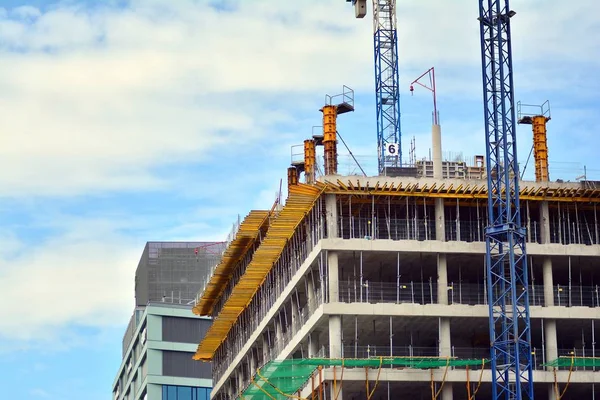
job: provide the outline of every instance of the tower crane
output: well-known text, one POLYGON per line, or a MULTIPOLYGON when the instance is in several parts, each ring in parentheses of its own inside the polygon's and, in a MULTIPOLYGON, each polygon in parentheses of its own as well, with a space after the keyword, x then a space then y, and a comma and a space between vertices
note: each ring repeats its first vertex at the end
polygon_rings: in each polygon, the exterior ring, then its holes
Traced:
POLYGON ((519 196, 519 175, 515 126, 515 115, 510 20, 516 13, 509 8, 509 0, 479 0, 479 15, 482 65, 488 199, 488 226, 486 230, 486 258, 492 374, 492 400, 533 400, 531 335, 528 294, 528 273, 525 240, 525 230, 521 222, 519 196))
MULTIPOLYGON (((378 162, 378 172, 383 175, 388 167, 401 167, 402 150, 401 143, 398 61, 397 36, 396 0, 373 0, 373 17, 375 68, 376 112, 377 124, 378 162)), ((355 5, 355 18, 365 18, 367 11, 367 0, 345 0, 355 5)))

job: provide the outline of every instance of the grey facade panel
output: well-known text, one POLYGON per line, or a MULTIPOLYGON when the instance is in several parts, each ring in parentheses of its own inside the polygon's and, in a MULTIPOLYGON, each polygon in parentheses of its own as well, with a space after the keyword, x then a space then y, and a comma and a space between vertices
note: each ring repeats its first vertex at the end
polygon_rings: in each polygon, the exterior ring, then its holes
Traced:
POLYGON ((187 318, 162 316, 162 340, 168 342, 191 343, 197 344, 203 339, 211 324, 210 320, 195 319, 187 318))
POLYGON ((163 351, 163 376, 212 379, 212 368, 211 363, 192 360, 193 353, 170 351, 163 351))
POLYGON ((149 248, 150 244, 147 243, 142 254, 140 261, 136 270, 135 279, 135 294, 136 306, 145 306, 149 301, 149 281, 148 270, 149 248))
POLYGON ((122 343, 122 357, 125 357, 128 347, 130 343, 133 338, 133 336, 136 326, 135 315, 135 311, 134 313, 131 317, 123 338, 122 343))
POLYGON ((140 323, 140 320, 143 314, 144 310, 140 308, 136 308, 130 319, 128 326, 123 337, 122 344, 122 357, 124 357, 130 344, 134 337, 134 334, 137 328, 140 323))
POLYGON ((196 295, 210 271, 219 261, 226 244, 222 242, 148 242, 140 259, 136 272, 135 295, 137 306, 144 306, 151 302, 164 302, 178 304, 190 304, 195 299, 196 295))

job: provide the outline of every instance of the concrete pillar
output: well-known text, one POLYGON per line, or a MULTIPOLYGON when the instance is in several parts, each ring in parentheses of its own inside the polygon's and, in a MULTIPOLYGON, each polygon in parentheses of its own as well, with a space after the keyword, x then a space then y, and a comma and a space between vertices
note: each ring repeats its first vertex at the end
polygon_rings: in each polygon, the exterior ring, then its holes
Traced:
MULTIPOLYGON (((448 304, 447 268, 447 260, 445 254, 438 254, 438 304, 448 304)), ((445 241, 445 224, 444 199, 435 199, 435 216, 436 224, 435 228, 436 234, 436 240, 445 241)))
MULTIPOLYGON (((334 359, 338 359, 342 358, 342 324, 340 315, 329 315, 329 358, 334 359)), ((335 398, 335 393, 333 389, 333 385, 331 383, 330 387, 331 399, 335 398)), ((341 391, 337 399, 344 399, 341 391)), ((341 390, 338 386, 337 391, 341 390)))
POLYGON ((552 261, 550 257, 544 257, 543 262, 543 274, 544 296, 544 303, 546 307, 554 306, 554 298, 553 275, 553 270, 552 261))
POLYGON ((306 275, 307 285, 307 301, 309 310, 309 314, 312 314, 315 310, 317 306, 316 304, 315 293, 315 289, 312 278, 311 274, 306 275))
POLYGON ((541 243, 544 244, 550 243, 550 219, 549 212, 548 201, 542 201, 540 205, 540 209, 541 243))
POLYGON ((436 240, 442 241, 446 241, 445 226, 444 203, 444 199, 436 198, 435 201, 435 228, 436 240))
POLYGON ((309 334, 308 341, 308 354, 309 358, 312 358, 317 356, 319 347, 318 338, 318 334, 314 331, 309 334))
POLYGON ((267 334, 263 334, 262 337, 262 349, 263 363, 266 363, 268 360, 269 362, 269 353, 270 347, 267 334))
POLYGON ((255 374, 257 367, 257 361, 254 349, 252 349, 251 352, 249 359, 249 364, 250 374, 253 375, 255 374))
MULTIPOLYGON (((444 305, 448 305, 448 291, 447 258, 446 254, 438 254, 437 266, 438 284, 438 303, 444 305)), ((439 318, 439 351, 441 357, 449 357, 452 355, 451 350, 451 343, 450 318, 439 318)), ((444 203, 444 199, 435 199, 435 218, 436 222, 435 229, 437 241, 446 241, 444 203)), ((434 157, 434 177, 442 179, 441 146, 441 132, 438 125, 438 131, 436 132, 436 125, 434 125, 433 133, 434 143, 433 153, 434 157), (439 145, 436 150, 436 135, 437 134, 439 139, 438 143, 439 145)), ((452 384, 447 382, 443 385, 441 396, 442 400, 453 400, 453 395, 452 384)))
POLYGON ((282 329, 281 322, 278 316, 276 316, 275 319, 276 344, 276 350, 277 354, 282 351, 284 346, 283 339, 283 333, 282 329))
POLYGON ((433 172, 433 177, 437 179, 443 179, 442 162, 442 156, 441 133, 441 126, 436 124, 432 125, 432 150, 433 172))
POLYGON ((242 393, 244 386, 243 370, 240 367, 237 372, 237 383, 238 385, 237 390, 237 394, 242 393))
MULTIPOLYGON (((545 360, 547 363, 557 359, 558 357, 557 333, 556 326, 556 321, 549 319, 545 319, 543 323, 544 323, 545 342, 545 353, 546 351, 545 360)), ((552 370, 552 367, 548 367, 548 370, 552 370)))
POLYGON ((325 203, 326 207, 326 215, 327 237, 330 238, 335 238, 339 237, 338 230, 338 220, 337 208, 336 195, 332 194, 327 194, 325 203))
POLYGON ((443 387, 442 389, 441 398, 443 400, 453 400, 453 387, 452 383, 446 382, 443 387))
POLYGON ((228 398, 232 399, 237 397, 238 393, 235 393, 235 390, 236 391, 234 386, 235 384, 235 380, 234 378, 230 378, 230 379, 227 386, 228 398))
POLYGON ((450 319, 446 317, 439 317, 439 349, 440 357, 448 357, 452 356, 451 345, 451 340, 450 319))
MULTIPOLYGON (((452 357, 451 340, 450 318, 439 318, 439 349, 440 357, 452 357)), ((453 396, 452 383, 446 382, 442 388, 441 399, 444 400, 452 400, 453 396)))
POLYGON ((339 302, 339 273, 338 252, 329 251, 327 252, 328 270, 328 280, 329 298, 329 302, 332 303, 339 302))
MULTIPOLYGON (((544 326, 545 342, 545 361, 548 362, 552 361, 558 358, 558 349, 557 338, 556 321, 549 319, 544 319, 543 322, 544 326)), ((548 384, 548 400, 557 400, 554 384, 548 384)), ((547 367, 548 372, 554 369, 551 367, 547 367)))
POLYGON ((548 399, 551 400, 557 400, 556 392, 555 387, 553 383, 549 383, 551 384, 548 384, 548 399))
POLYGON ((447 305, 448 303, 448 289, 447 266, 447 258, 445 254, 438 254, 437 266, 438 284, 438 304, 447 305))
POLYGON ((294 294, 292 294, 291 301, 291 320, 292 332, 296 333, 296 329, 300 326, 299 316, 299 312, 298 303, 294 294))
POLYGON ((341 315, 329 315, 329 346, 330 358, 335 359, 342 358, 342 336, 341 315))

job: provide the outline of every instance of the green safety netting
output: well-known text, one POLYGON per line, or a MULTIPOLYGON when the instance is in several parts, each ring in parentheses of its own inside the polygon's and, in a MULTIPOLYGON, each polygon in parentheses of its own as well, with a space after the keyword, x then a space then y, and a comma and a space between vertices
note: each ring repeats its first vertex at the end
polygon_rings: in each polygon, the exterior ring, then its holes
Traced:
POLYGON ((596 357, 580 357, 562 356, 557 359, 544 364, 544 366, 557 367, 600 367, 600 358, 596 357))
POLYGON ((450 367, 479 366, 488 363, 488 359, 465 359, 430 357, 376 357, 363 359, 329 359, 325 358, 291 359, 279 361, 271 361, 261 368, 253 377, 253 381, 238 398, 243 400, 286 399, 288 395, 296 394, 300 388, 304 385, 319 366, 325 368, 329 367, 360 368, 369 368, 390 367, 424 369, 450 367))

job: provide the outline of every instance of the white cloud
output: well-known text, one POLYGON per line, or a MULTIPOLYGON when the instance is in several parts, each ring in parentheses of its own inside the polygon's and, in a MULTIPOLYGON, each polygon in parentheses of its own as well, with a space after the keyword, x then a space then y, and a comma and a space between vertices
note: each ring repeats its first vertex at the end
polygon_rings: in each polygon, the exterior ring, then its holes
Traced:
POLYGON ((0 254, 0 291, 2 300, 0 308, 0 337, 17 343, 30 341, 40 343, 65 341, 62 329, 68 326, 102 327, 122 324, 131 312, 133 305, 133 277, 143 246, 135 247, 135 241, 118 233, 105 221, 84 220, 67 227, 65 232, 35 246, 24 247, 18 256, 9 258, 0 254))
POLYGON ((50 394, 46 391, 42 389, 38 388, 34 388, 29 391, 29 394, 34 397, 49 398, 50 396, 50 394))
MULTIPOLYGON (((152 168, 169 163, 196 160, 227 140, 254 140, 273 132, 273 115, 294 115, 303 94, 316 99, 345 83, 367 93, 373 88, 371 21, 354 19, 351 7, 344 1, 275 2, 271 1, 234 2, 235 12, 217 11, 202 1, 134 1, 126 8, 75 6, 61 3, 42 12, 32 7, 14 9, 0 19, 0 129, 3 133, 0 154, 5 166, 0 172, 1 194, 13 196, 36 194, 64 195, 102 191, 155 187, 167 184, 156 177, 152 168), (275 104, 272 96, 281 96, 275 104)), ((408 80, 433 64, 440 66, 440 86, 448 96, 480 95, 479 78, 471 76, 479 62, 477 8, 465 2, 413 1, 399 2, 399 27, 402 79, 408 80)), ((569 54, 574 58, 593 61, 598 26, 593 23, 594 1, 582 0, 575 13, 558 1, 544 6, 543 22, 538 5, 516 0, 513 5, 519 12, 515 25, 520 57, 525 60, 550 61, 545 57, 569 54)), ((567 85, 570 81, 562 78, 551 81, 567 85)))
MULTIPOLYGON (((203 209, 168 225, 163 220, 176 219, 171 215, 153 216, 151 224, 166 224, 164 230, 148 229, 144 234, 163 237, 132 237, 119 233, 125 223, 139 227, 135 221, 65 219, 59 235, 35 246, 25 245, 15 233, 1 232, 0 265, 0 337, 18 341, 65 339, 65 326, 104 327, 125 322, 133 305, 133 276, 145 240, 219 239, 229 231, 229 219, 214 235, 205 215, 244 216, 248 208, 237 208, 242 199, 260 209, 271 206, 282 176, 285 194, 285 169, 266 171, 237 162, 247 152, 256 163, 274 163, 295 132, 282 131, 278 125, 305 125, 304 134, 308 137, 311 125, 319 125, 315 104, 345 83, 372 98, 373 79, 371 21, 354 19, 351 6, 341 0, 293 2, 237 1, 235 12, 215 11, 204 1, 135 0, 125 9, 97 6, 93 8, 60 4, 43 12, 30 7, 0 13, 0 83, 0 196, 73 195, 119 190, 162 189, 174 184, 157 176, 156 167, 210 159, 215 164, 189 178, 179 195, 196 196, 203 209), (214 170, 233 164, 236 174, 218 179, 208 179, 214 170), (299 111, 314 110, 314 120, 298 120, 299 111), (221 151, 228 140, 238 143, 237 151, 221 151)), ((442 98, 456 104, 480 99, 479 42, 476 5, 466 2, 430 0, 399 2, 401 80, 405 84, 435 64, 442 98)), ((576 9, 562 2, 514 0, 515 65, 522 65, 519 90, 530 91, 539 85, 563 89, 581 78, 584 68, 565 73, 565 67, 578 59, 597 66, 599 26, 594 21, 596 1, 580 0, 576 9)), ((484 146, 480 110, 461 121, 444 112, 444 150, 469 149, 472 142, 484 146)), ((359 130, 361 144, 368 137, 368 146, 352 149, 364 164, 374 165, 375 135, 373 115, 360 109, 344 125, 359 130)), ((415 134, 423 156, 430 143, 427 129, 416 128, 406 136, 415 134)), ((582 114, 580 110, 564 110, 562 121, 590 119, 591 109, 582 114)), ((340 167, 358 174, 353 162, 346 157, 340 167)), ((579 86, 577 96, 592 90, 579 86)))

